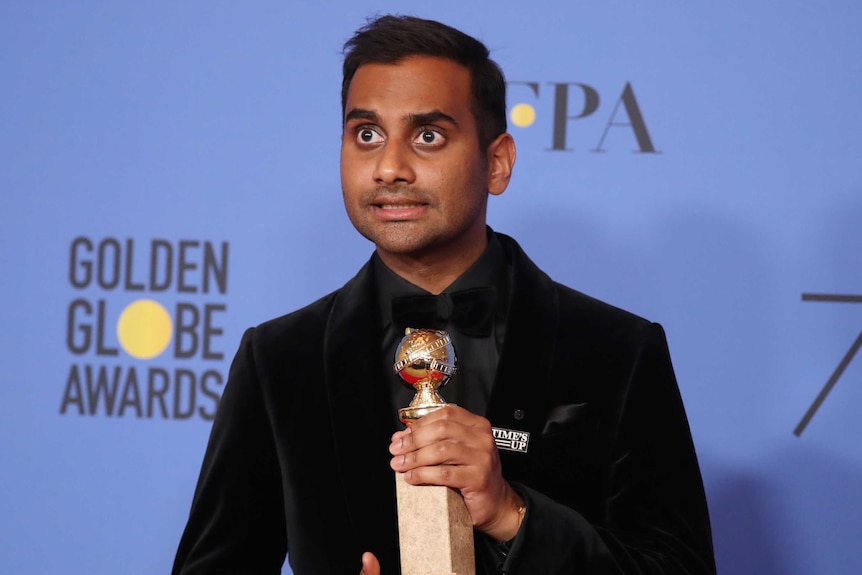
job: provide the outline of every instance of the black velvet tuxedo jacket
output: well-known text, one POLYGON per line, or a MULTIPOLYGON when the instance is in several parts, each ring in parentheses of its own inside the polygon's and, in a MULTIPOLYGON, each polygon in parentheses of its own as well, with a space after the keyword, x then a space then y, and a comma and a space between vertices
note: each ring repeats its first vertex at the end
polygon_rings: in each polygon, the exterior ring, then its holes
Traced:
MULTIPOLYGON (((504 476, 524 495, 529 507, 507 562, 510 574, 566 574, 715 573, 707 506, 693 444, 661 327, 556 283, 534 265, 511 238, 499 234, 509 267, 511 286, 505 340, 486 416, 494 427, 530 433, 527 453, 500 450, 504 476)), ((388 448, 391 434, 400 427, 384 374, 391 366, 380 364, 382 331, 372 276, 367 265, 341 289, 300 310, 248 330, 242 338, 214 423, 188 520, 175 560, 174 573, 279 573, 286 554, 295 575, 358 575, 362 551, 373 551, 380 560, 383 575, 399 574, 396 498, 388 448)))

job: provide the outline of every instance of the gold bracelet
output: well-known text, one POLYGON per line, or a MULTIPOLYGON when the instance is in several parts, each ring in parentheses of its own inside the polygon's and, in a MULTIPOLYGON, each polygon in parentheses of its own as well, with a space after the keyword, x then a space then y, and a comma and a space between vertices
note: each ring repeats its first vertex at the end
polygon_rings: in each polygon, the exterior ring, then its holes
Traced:
POLYGON ((521 525, 523 521, 526 510, 526 504, 519 506, 518 510, 517 511, 519 516, 517 529, 520 530, 521 525))
POLYGON ((518 522, 515 535, 510 539, 497 542, 503 552, 504 556, 506 556, 511 546, 518 534, 520 530, 526 510, 526 503, 519 506, 517 510, 518 516, 518 522))

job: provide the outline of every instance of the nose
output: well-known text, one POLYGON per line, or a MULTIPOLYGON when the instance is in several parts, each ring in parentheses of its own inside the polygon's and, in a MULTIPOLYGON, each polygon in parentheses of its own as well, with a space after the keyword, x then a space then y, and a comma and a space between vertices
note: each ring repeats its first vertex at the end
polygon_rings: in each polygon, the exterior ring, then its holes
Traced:
POLYGON ((411 162, 412 151, 407 147, 395 141, 390 140, 379 150, 373 176, 376 183, 384 185, 390 185, 400 183, 412 183, 415 178, 415 174, 411 162))

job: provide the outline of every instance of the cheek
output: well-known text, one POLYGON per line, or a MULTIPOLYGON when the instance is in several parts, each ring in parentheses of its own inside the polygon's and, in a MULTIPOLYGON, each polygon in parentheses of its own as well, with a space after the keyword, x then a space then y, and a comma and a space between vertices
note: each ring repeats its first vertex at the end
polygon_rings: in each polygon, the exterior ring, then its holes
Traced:
POLYGON ((465 158, 456 158, 460 161, 453 161, 442 163, 434 163, 427 166, 424 176, 426 181, 444 190, 459 190, 476 184, 477 176, 477 168, 474 163, 465 158))
POLYGON ((485 195, 487 187, 486 176, 480 166, 474 162, 464 162, 451 168, 443 173, 442 177, 446 180, 447 189, 452 190, 454 195, 453 200, 466 207, 475 204, 478 198, 485 195))
POLYGON ((342 154, 340 166, 340 176, 343 193, 346 196, 355 191, 361 180, 361 165, 351 159, 348 155, 342 154))

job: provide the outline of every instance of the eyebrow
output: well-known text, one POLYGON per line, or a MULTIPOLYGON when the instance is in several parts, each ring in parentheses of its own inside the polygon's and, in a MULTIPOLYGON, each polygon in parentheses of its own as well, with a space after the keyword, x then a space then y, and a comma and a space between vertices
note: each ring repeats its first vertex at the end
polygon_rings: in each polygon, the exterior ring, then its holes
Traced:
POLYGON ((363 109, 359 108, 354 108, 345 115, 344 122, 345 123, 352 120, 366 120, 377 121, 378 117, 376 113, 370 110, 363 109))
POLYGON ((455 126, 459 125, 455 119, 439 110, 434 110, 429 112, 408 115, 407 119, 411 124, 418 125, 445 122, 453 124, 455 126))
MULTIPOLYGON (((420 113, 411 113, 404 116, 404 122, 411 125, 419 125, 444 122, 450 123, 455 126, 459 126, 459 123, 451 116, 439 110, 432 110, 432 111, 420 113)), ((371 110, 359 108, 354 108, 347 113, 344 120, 345 123, 354 120, 367 120, 375 122, 379 122, 379 117, 377 113, 371 110)))

